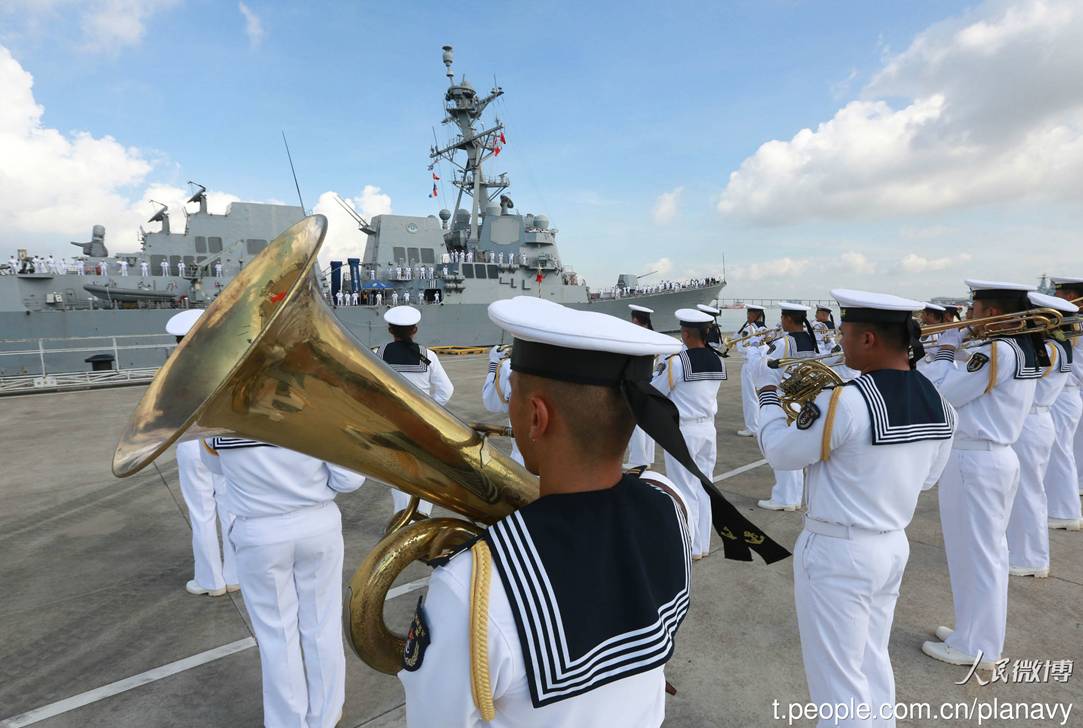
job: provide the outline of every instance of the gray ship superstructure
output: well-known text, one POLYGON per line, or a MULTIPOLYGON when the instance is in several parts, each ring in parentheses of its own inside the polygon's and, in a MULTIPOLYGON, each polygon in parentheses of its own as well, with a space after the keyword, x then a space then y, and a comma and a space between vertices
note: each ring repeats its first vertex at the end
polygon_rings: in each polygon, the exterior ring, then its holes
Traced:
MULTIPOLYGON (((449 84, 444 96, 445 124, 454 129, 450 143, 430 149, 431 164, 446 162, 455 170, 456 208, 427 216, 380 215, 366 221, 346 206, 359 224, 358 257, 335 263, 324 273, 328 298, 340 319, 366 347, 387 341, 387 327, 381 316, 393 302, 416 304, 423 312, 420 338, 426 345, 478 346, 501 342, 501 332, 488 320, 487 305, 497 299, 532 294, 574 307, 627 317, 629 302, 655 309, 654 324, 661 331, 676 331, 675 310, 715 300, 726 281, 711 277, 690 281, 657 281, 647 276, 620 274, 611 288, 591 289, 563 259, 556 243, 558 232, 544 214, 520 214, 506 192, 511 183, 506 174, 486 176, 484 168, 504 146, 504 126, 498 119, 486 126, 482 118, 487 106, 504 92, 498 87, 482 98, 465 78, 456 81, 452 69, 452 48, 447 46, 443 58, 449 84)), ((86 370, 96 354, 118 369, 159 366, 173 344, 163 333, 165 323, 177 308, 207 305, 252 256, 305 213, 298 206, 233 202, 224 214, 209 214, 205 189, 199 185, 187 204, 199 207, 186 214, 183 229, 175 232, 165 204, 149 221, 161 226, 157 232, 141 232, 142 251, 109 255, 103 227, 95 226, 89 243, 74 243, 83 254, 74 260, 51 260, 24 256, 17 275, 0 275, 0 377, 86 370)))

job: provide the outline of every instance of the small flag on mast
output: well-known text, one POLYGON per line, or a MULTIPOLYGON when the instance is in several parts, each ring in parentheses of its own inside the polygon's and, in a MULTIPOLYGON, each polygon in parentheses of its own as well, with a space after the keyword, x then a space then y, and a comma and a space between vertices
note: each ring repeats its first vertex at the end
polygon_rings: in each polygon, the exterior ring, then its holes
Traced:
POLYGON ((434 172, 432 172, 432 177, 434 181, 439 181, 441 178, 434 172))
POLYGON ((502 130, 499 134, 499 139, 501 143, 502 144, 506 144, 506 139, 504 134, 502 130))
POLYGON ((436 198, 438 195, 438 190, 437 186, 434 181, 432 192, 430 196, 432 198, 436 198))

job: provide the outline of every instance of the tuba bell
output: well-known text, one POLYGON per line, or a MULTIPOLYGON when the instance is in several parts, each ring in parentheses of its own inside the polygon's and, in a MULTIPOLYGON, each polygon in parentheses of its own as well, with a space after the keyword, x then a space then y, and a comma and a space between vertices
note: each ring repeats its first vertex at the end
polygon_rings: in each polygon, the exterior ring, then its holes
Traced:
POLYGON ((395 578, 411 561, 435 559, 481 532, 477 522, 490 524, 538 497, 537 479, 487 441, 486 437, 426 396, 356 341, 325 303, 315 269, 317 253, 326 233, 327 219, 315 214, 290 227, 244 267, 213 302, 156 375, 133 414, 113 456, 113 473, 127 478, 147 465, 179 439, 231 433, 287 448, 349 468, 396 487, 413 496, 411 507, 393 517, 391 532, 380 541, 354 575, 346 592, 346 636, 357 655, 374 669, 391 674, 399 670, 404 637, 389 630, 383 619, 384 598, 395 578), (428 499, 468 519, 436 518, 410 521, 417 498, 428 499))

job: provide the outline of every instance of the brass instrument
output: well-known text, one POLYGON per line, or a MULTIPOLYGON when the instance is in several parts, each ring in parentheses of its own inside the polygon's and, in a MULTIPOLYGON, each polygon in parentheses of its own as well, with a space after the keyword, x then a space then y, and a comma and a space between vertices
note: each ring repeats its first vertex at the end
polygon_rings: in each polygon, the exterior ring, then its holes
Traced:
POLYGON ((1013 313, 921 326, 921 336, 935 335, 954 329, 970 328, 981 333, 974 338, 984 338, 990 336, 1008 336, 1029 333, 1040 333, 1051 332, 1060 326, 1063 319, 1062 313, 1052 308, 1037 308, 1013 313))
POLYGON ((724 351, 728 351, 734 346, 756 337, 770 337, 774 336, 777 340, 777 334, 781 331, 781 327, 777 326, 770 329, 760 330, 743 335, 739 337, 724 337, 721 342, 724 351))
POLYGON ((826 387, 843 385, 843 379, 832 369, 821 361, 825 356, 800 359, 780 359, 779 362, 787 362, 784 366, 787 376, 778 384, 779 394, 788 424, 796 420, 805 404, 814 400, 826 387))
POLYGON ((480 530, 474 522, 491 523, 538 497, 538 483, 531 474, 361 346, 338 321, 322 296, 314 265, 328 223, 322 215, 313 215, 290 227, 244 268, 217 297, 157 374, 134 412, 113 456, 113 473, 119 477, 130 476, 146 466, 182 436, 201 437, 227 432, 288 448, 361 472, 412 494, 412 506, 394 516, 392 532, 377 544, 350 581, 345 605, 348 639, 358 656, 375 669, 392 675, 399 670, 404 638, 388 629, 382 617, 386 592, 402 569, 416 559, 431 559, 475 536, 480 530), (418 496, 434 502, 469 519, 429 518, 410 523, 418 496))

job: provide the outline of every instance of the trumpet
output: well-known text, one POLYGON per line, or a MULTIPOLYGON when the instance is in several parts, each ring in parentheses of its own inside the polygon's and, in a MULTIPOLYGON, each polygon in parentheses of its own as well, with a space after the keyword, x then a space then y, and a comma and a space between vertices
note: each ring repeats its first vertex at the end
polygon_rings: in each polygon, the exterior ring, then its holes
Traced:
POLYGON ((777 326, 770 329, 756 331, 737 337, 724 337, 721 342, 724 351, 728 351, 734 346, 756 337, 765 337, 765 344, 767 339, 776 340, 781 331, 781 327, 777 326))

